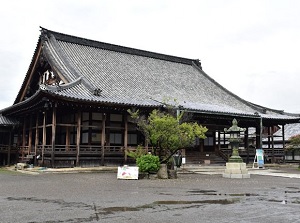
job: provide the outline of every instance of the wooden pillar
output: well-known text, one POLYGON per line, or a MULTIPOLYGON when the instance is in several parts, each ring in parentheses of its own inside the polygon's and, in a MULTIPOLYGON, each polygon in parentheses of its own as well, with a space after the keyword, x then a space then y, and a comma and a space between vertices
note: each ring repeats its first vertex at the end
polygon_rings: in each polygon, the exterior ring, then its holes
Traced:
POLYGON ((272 163, 275 163, 275 159, 274 146, 274 137, 273 132, 272 130, 271 135, 272 149, 272 163))
POLYGON ((282 142, 283 150, 283 161, 285 164, 285 127, 286 126, 282 125, 282 140, 283 144, 282 142))
POLYGON ((22 129, 18 128, 17 135, 17 146, 16 144, 17 149, 17 153, 16 155, 17 157, 16 156, 17 161, 19 161, 20 153, 20 149, 19 149, 21 145, 21 130, 22 129))
POLYGON ((13 127, 9 132, 9 144, 8 148, 7 161, 7 165, 10 166, 10 162, 12 161, 10 161, 11 153, 12 139, 12 135, 13 127))
POLYGON ((39 113, 37 113, 36 120, 36 125, 35 129, 36 128, 35 137, 35 141, 34 154, 35 154, 34 158, 35 156, 34 161, 34 165, 37 165, 38 164, 37 157, 38 153, 37 155, 37 150, 39 142, 39 127, 38 129, 39 125, 38 126, 39 122, 38 124, 39 120, 39 113))
POLYGON ((81 111, 78 111, 77 116, 77 123, 76 140, 76 152, 77 150, 76 157, 76 166, 79 166, 80 162, 80 148, 81 132, 81 119, 82 115, 81 111))
POLYGON ((200 145, 200 153, 203 154, 204 152, 204 140, 201 140, 200 145))
POLYGON ((270 152, 271 144, 271 127, 268 127, 268 149, 270 152))
POLYGON ((249 128, 247 127, 245 132, 244 143, 247 154, 247 157, 246 162, 248 165, 249 161, 249 128))
POLYGON ((128 117, 126 113, 124 116, 124 128, 125 126, 124 133, 124 152, 125 158, 124 156, 125 162, 126 164, 127 160, 127 157, 126 152, 128 145, 128 117))
POLYGON ((44 165, 44 155, 45 151, 46 139, 46 112, 47 111, 43 112, 43 130, 42 145, 42 165, 44 165))
POLYGON ((263 129, 262 122, 262 118, 259 119, 259 124, 257 128, 256 126, 256 149, 262 149, 262 127, 263 129))
MULTIPOLYGON (((66 151, 69 151, 70 147, 70 127, 68 126, 66 126, 66 139, 65 137, 66 145, 66 151)), ((76 139, 77 141, 77 138, 76 139)))
POLYGON ((218 131, 218 151, 222 150, 221 149, 221 133, 219 129, 218 131))
POLYGON ((24 158, 24 151, 26 144, 26 117, 24 117, 23 125, 22 138, 22 153, 21 151, 22 155, 21 155, 22 157, 22 161, 24 158))
POLYGON ((101 141, 101 165, 104 165, 105 148, 106 134, 106 117, 107 117, 105 113, 101 114, 103 115, 102 120, 102 126, 101 141))
POLYGON ((29 126, 28 142, 28 153, 26 154, 30 155, 31 151, 32 143, 32 115, 30 115, 29 126))
POLYGON ((213 149, 215 153, 217 152, 216 139, 216 131, 214 131, 213 134, 213 149))
POLYGON ((56 110, 57 104, 55 103, 52 110, 52 132, 51 147, 52 151, 51 152, 51 163, 52 167, 54 167, 55 161, 55 145, 56 129, 56 110))

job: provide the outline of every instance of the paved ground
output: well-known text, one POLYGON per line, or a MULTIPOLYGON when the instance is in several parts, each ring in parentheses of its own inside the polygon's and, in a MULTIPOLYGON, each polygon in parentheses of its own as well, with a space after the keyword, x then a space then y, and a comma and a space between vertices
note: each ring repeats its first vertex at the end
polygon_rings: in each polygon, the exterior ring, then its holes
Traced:
POLYGON ((251 179, 232 179, 222 178, 221 174, 224 167, 212 166, 208 167, 202 166, 194 166, 180 171, 178 179, 166 180, 117 180, 114 168, 102 169, 98 168, 84 169, 93 172, 83 172, 82 169, 42 170, 23 173, 14 171, 0 170, 0 222, 58 223, 63 222, 139 222, 147 223, 168 222, 172 223, 185 222, 300 222, 300 181, 299 177, 300 173, 296 168, 289 166, 280 167, 276 166, 257 170, 250 169, 251 179))

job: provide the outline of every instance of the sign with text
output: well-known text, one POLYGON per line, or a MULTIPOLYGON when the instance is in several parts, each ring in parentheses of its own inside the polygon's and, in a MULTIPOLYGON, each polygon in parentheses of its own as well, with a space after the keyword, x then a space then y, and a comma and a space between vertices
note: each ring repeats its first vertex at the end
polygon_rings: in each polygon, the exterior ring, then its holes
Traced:
POLYGON ((261 149, 256 149, 256 155, 258 166, 258 167, 262 167, 260 168, 264 167, 264 151, 261 149))
POLYGON ((132 167, 125 165, 124 166, 118 167, 117 179, 133 179, 137 180, 138 178, 138 173, 139 168, 137 167, 132 167))

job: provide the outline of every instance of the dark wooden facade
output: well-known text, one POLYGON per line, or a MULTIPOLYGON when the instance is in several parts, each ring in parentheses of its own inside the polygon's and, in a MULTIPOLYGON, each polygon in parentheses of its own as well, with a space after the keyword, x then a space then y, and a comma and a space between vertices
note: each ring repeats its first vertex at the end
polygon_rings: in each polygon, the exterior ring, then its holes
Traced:
MULTIPOLYGON (((16 113, 15 115, 19 116, 20 128, 11 129, 0 135, 7 141, 3 141, 2 157, 10 157, 4 158, 2 164, 12 164, 18 162, 30 162, 35 165, 53 167, 94 166, 132 164, 133 160, 129 157, 127 157, 125 151, 128 149, 135 150, 139 144, 149 151, 151 151, 151 145, 146 145, 144 137, 137 129, 136 125, 131 119, 127 111, 128 107, 120 108, 107 108, 92 106, 88 106, 76 103, 71 104, 60 101, 54 101, 44 100, 42 104, 35 109, 25 113, 16 113), (9 152, 7 148, 11 148, 9 152)), ((224 128, 230 127, 231 122, 234 117, 219 117, 195 114, 190 116, 192 121, 195 121, 205 126, 209 129, 204 140, 196 139, 195 143, 192 147, 183 149, 183 154, 186 158, 188 163, 203 163, 204 160, 211 159, 215 156, 221 157, 224 163, 231 154, 231 150, 228 146, 228 140, 229 136, 224 132, 224 128)), ((248 130, 241 136, 244 141, 243 145, 245 149, 241 150, 241 155, 246 162, 250 162, 254 157, 255 153, 255 148, 261 148, 260 135, 260 119, 252 119, 239 117, 239 125, 247 128, 250 126, 256 129, 254 135, 248 134, 248 130)), ((149 109, 144 108, 145 113, 149 113, 149 109)))

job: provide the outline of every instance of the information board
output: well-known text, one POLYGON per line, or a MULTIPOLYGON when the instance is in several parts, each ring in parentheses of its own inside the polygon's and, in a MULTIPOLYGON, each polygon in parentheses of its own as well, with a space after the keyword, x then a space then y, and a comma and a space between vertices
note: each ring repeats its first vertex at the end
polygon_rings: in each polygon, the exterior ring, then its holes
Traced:
POLYGON ((264 168, 264 153, 263 149, 256 149, 256 152, 253 164, 253 169, 255 166, 255 164, 257 164, 257 168, 264 168))
POLYGON ((139 168, 137 167, 133 167, 125 165, 124 166, 118 167, 117 179, 132 179, 137 180, 138 178, 139 168))

